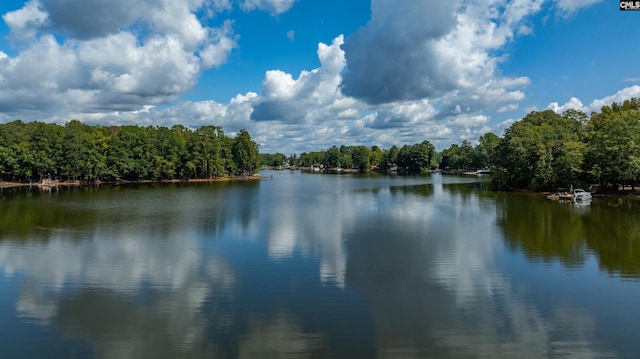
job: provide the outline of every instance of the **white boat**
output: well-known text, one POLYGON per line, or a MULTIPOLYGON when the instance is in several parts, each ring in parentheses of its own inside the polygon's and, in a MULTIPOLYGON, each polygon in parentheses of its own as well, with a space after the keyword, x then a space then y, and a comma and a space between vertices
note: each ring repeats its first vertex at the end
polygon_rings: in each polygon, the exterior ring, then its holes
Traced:
POLYGON ((585 191, 582 189, 575 189, 573 192, 573 197, 575 201, 590 201, 592 198, 592 196, 590 192, 585 191))

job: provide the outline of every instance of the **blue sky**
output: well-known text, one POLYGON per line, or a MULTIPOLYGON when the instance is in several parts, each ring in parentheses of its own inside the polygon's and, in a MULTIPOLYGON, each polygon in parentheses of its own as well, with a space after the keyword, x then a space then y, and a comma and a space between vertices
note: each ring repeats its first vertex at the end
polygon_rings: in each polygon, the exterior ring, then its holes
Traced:
POLYGON ((488 130, 500 135, 504 129, 533 110, 576 108, 589 113, 608 103, 640 96, 640 46, 635 39, 640 31, 640 12, 619 12, 619 3, 612 0, 453 0, 449 1, 403 0, 34 0, 28 1, 4 0, 0 5, 0 123, 16 120, 64 123, 73 119, 100 125, 131 124, 169 126, 180 124, 193 128, 218 124, 229 136, 245 127, 265 152, 300 153, 344 144, 388 147, 430 140, 439 150, 464 140, 474 141, 488 130))

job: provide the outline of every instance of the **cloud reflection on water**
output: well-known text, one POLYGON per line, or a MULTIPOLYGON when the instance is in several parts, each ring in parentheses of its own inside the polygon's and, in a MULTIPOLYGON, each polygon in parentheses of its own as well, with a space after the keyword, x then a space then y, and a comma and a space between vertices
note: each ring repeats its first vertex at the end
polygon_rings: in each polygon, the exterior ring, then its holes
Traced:
MULTIPOLYGON (((344 305, 350 310, 369 311, 377 357, 468 357, 491 358, 557 356, 606 357, 612 354, 597 341, 603 317, 577 305, 566 296, 532 298, 539 295, 534 280, 507 271, 518 267, 506 265, 505 233, 497 223, 502 204, 493 197, 480 195, 471 185, 450 184, 436 175, 425 184, 423 180, 391 183, 365 179, 313 177, 304 181, 263 184, 205 202, 199 196, 194 209, 176 199, 174 208, 155 208, 145 203, 140 219, 119 217, 127 226, 109 225, 118 208, 104 215, 88 238, 77 240, 82 230, 60 227, 29 239, 0 241, 0 268, 6 277, 20 278, 17 312, 32 321, 90 341, 98 357, 134 358, 151 355, 158 358, 234 356, 249 357, 260 352, 283 357, 310 357, 329 349, 330 325, 345 326, 354 332, 364 328, 351 325, 352 317, 337 315, 335 297, 316 296, 318 288, 336 286, 340 295, 356 291, 368 308, 344 305), (264 255, 269 261, 258 265, 286 268, 304 258, 317 267, 316 281, 291 288, 289 280, 302 278, 272 270, 258 279, 268 281, 256 291, 246 287, 255 283, 238 261, 248 251, 262 244, 266 252, 248 259, 254 261, 264 255), (232 244, 233 254, 206 247, 222 239, 232 244), (314 181, 334 181, 319 191, 289 185, 323 185, 314 181), (336 323, 323 322, 323 316, 331 317, 336 323)), ((562 282, 543 273, 550 286, 562 282)))
POLYGON ((67 241, 64 232, 51 236, 44 242, 0 242, 0 265, 6 276, 20 275, 24 277, 20 285, 16 309, 19 315, 41 325, 59 326, 69 334, 87 336, 93 344, 98 358, 138 358, 143 357, 168 358, 187 357, 185 353, 205 342, 209 324, 201 313, 205 304, 212 296, 229 295, 235 280, 234 272, 223 259, 212 256, 205 257, 197 240, 183 237, 176 233, 168 233, 161 237, 156 234, 146 237, 133 228, 110 228, 107 233, 98 229, 85 241, 67 241), (146 298, 145 291, 155 294, 146 298))
MULTIPOLYGON (((383 192, 378 193, 377 201, 385 203, 385 210, 390 215, 370 222, 362 234, 348 243, 347 285, 353 285, 367 294, 371 300, 376 336, 377 353, 380 358, 403 356, 409 358, 432 357, 464 357, 495 358, 563 356, 592 358, 608 357, 611 353, 597 347, 596 319, 591 313, 574 307, 569 303, 551 303, 551 313, 531 300, 532 293, 528 283, 517 283, 503 268, 504 247, 502 234, 496 224, 496 204, 491 198, 482 198, 475 192, 435 182, 432 198, 409 195, 394 199, 383 192)), ((367 212, 367 206, 355 209, 357 213, 367 212)), ((376 211, 369 211, 370 215, 376 219, 376 211)))

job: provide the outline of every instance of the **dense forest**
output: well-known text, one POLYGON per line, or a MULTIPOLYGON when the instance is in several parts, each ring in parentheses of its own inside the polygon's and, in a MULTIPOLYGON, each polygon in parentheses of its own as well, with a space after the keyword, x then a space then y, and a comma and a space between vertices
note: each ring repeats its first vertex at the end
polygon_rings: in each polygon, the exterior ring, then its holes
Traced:
POLYGON ((640 100, 634 98, 626 101, 622 104, 615 103, 601 108, 601 112, 593 112, 590 117, 580 111, 569 110, 560 115, 552 111, 533 112, 507 129, 497 148, 493 162, 496 172, 493 179, 495 184, 500 187, 507 187, 536 189, 551 189, 557 187, 567 187, 573 184, 598 184, 606 186, 635 185, 640 177, 640 100))
POLYGON ((222 176, 252 174, 257 172, 259 163, 258 147, 246 130, 242 130, 233 138, 227 137, 219 126, 204 126, 193 131, 179 124, 170 128, 165 127, 115 126, 108 127, 87 125, 75 120, 62 125, 37 122, 23 122, 19 120, 0 125, 0 180, 20 182, 40 181, 45 178, 64 180, 99 181, 133 180, 208 179, 222 176))
POLYGON ((600 112, 594 112, 590 116, 578 110, 567 110, 561 115, 551 110, 535 111, 509 126, 502 138, 488 132, 480 137, 475 147, 468 141, 463 141, 461 145, 454 144, 440 152, 436 152, 433 145, 427 141, 412 145, 396 146, 383 150, 376 146, 334 146, 326 150, 287 157, 282 153, 260 155, 261 164, 267 166, 288 165, 308 167, 314 164, 321 164, 327 167, 356 168, 364 171, 397 169, 408 172, 425 172, 439 168, 445 170, 472 170, 489 167, 493 173, 492 182, 498 188, 514 188, 539 190, 590 184, 598 184, 606 186, 635 185, 640 178, 640 99, 633 98, 623 102, 602 107, 600 112))
POLYGON ((438 152, 429 141, 382 150, 377 146, 333 146, 325 150, 286 156, 280 153, 259 154, 257 145, 246 130, 242 130, 233 138, 227 137, 219 126, 205 126, 192 130, 180 125, 171 127, 111 126, 90 126, 74 120, 64 125, 16 121, 0 125, 0 180, 21 182, 38 181, 44 178, 89 181, 197 179, 207 179, 224 176, 254 174, 261 166, 278 166, 283 165, 308 167, 319 163, 328 168, 347 168, 362 171, 378 170, 383 171, 426 172, 439 168, 445 170, 471 170, 490 167, 493 174, 492 181, 497 188, 552 189, 574 185, 599 184, 607 186, 636 185, 640 177, 640 99, 632 98, 620 104, 615 103, 589 115, 575 110, 568 110, 561 115, 549 110, 532 112, 509 127, 501 138, 490 132, 479 138, 475 147, 467 140, 438 152))

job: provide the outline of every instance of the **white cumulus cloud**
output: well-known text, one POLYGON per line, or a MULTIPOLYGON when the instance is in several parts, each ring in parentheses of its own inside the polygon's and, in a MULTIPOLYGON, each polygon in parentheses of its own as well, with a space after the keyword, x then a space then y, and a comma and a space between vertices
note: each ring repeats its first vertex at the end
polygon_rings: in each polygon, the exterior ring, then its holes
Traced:
POLYGON ((243 0, 241 7, 246 11, 251 11, 257 9, 269 12, 275 15, 283 13, 289 10, 294 4, 296 0, 243 0))
POLYGON ((43 10, 41 4, 37 1, 32 0, 26 4, 23 8, 3 15, 3 19, 11 31, 11 36, 20 39, 33 37, 37 30, 47 25, 49 17, 48 13, 43 10))
MULTIPOLYGON (((2 18, 10 30, 10 40, 18 51, 0 51, 0 122, 17 119, 65 122, 73 118, 96 124, 185 125, 191 127, 214 124, 231 134, 245 127, 261 145, 261 151, 297 152, 322 149, 341 144, 375 144, 384 147, 420 142, 427 139, 440 148, 468 139, 473 140, 488 130, 500 133, 508 121, 493 126, 489 113, 515 117, 532 81, 526 73, 504 74, 500 66, 508 59, 510 47, 520 36, 535 36, 536 30, 532 18, 544 11, 555 11, 563 18, 599 1, 545 0, 455 0, 451 1, 371 0, 371 20, 353 34, 335 35, 331 43, 317 42, 318 67, 294 73, 275 68, 265 72, 261 88, 238 95, 226 104, 210 100, 180 101, 181 97, 193 90, 205 71, 215 71, 229 61, 231 53, 240 47, 241 34, 236 33, 233 11, 264 11, 276 17, 294 8, 296 0, 29 0, 20 9, 6 13, 2 18)), ((560 112, 568 108, 599 110, 601 104, 640 95, 637 85, 585 106, 576 98, 563 105, 552 103, 548 107, 560 112)), ((294 29, 285 34, 291 42, 299 42, 294 29)))
POLYGON ((611 95, 599 99, 595 99, 587 106, 584 105, 582 101, 575 97, 571 97, 565 104, 561 105, 557 102, 553 102, 548 105, 547 108, 552 110, 557 113, 561 114, 568 109, 575 109, 584 112, 588 114, 592 112, 599 112, 603 106, 609 106, 615 102, 621 105, 625 100, 633 98, 640 98, 640 86, 636 85, 624 88, 611 95))
POLYGON ((320 43, 317 51, 322 67, 309 71, 303 71, 296 80, 292 75, 279 70, 268 71, 263 82, 262 97, 256 105, 250 118, 256 121, 280 121, 288 123, 298 123, 307 121, 314 117, 315 111, 309 111, 316 108, 320 112, 342 96, 338 88, 341 78, 340 74, 345 65, 344 53, 340 48, 343 42, 343 36, 339 36, 333 40, 331 45, 320 43))
POLYGON ((527 77, 508 78, 500 74, 499 65, 504 60, 499 51, 520 33, 528 18, 540 11, 543 1, 492 1, 444 2, 440 3, 403 1, 373 0, 372 5, 372 19, 368 24, 353 35, 347 38, 343 47, 348 64, 342 84, 342 92, 371 104, 379 104, 426 99, 440 103, 438 117, 445 118, 463 113, 474 114, 490 109, 504 111, 515 109, 524 96, 521 89, 531 83, 527 77))
POLYGON ((570 16, 582 8, 584 8, 600 2, 603 0, 555 0, 555 4, 557 8, 561 15, 565 17, 570 16))
POLYGON ((31 0, 20 9, 4 14, 3 19, 10 29, 11 38, 20 44, 20 52, 12 56, 3 53, 2 61, 5 66, 0 67, 0 108, 7 117, 33 112, 34 118, 42 119, 36 112, 46 113, 50 117, 75 114, 117 111, 136 111, 147 106, 174 101, 196 84, 203 70, 224 64, 230 54, 238 45, 231 21, 225 21, 218 27, 209 26, 199 20, 195 12, 209 10, 213 13, 226 9, 231 3, 219 0, 101 0, 91 1, 69 0, 31 0))

